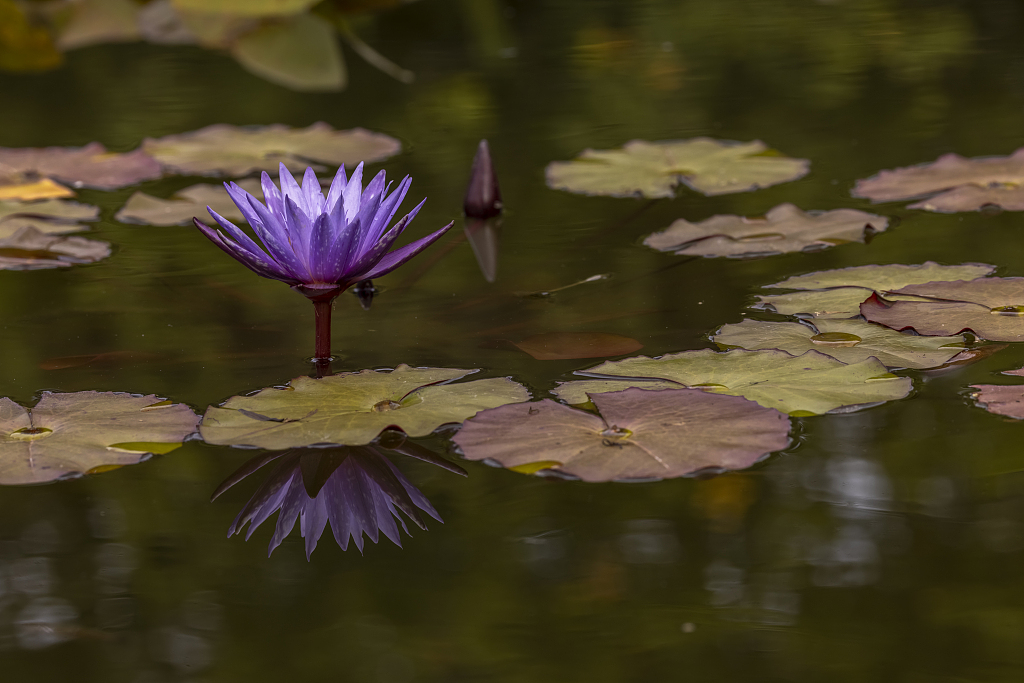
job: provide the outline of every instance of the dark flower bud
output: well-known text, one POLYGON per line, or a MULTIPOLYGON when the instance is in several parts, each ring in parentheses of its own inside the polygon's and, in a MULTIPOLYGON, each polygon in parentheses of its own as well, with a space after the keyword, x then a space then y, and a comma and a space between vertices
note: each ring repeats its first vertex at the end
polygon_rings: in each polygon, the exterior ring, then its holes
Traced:
POLYGON ((499 215, 502 210, 502 203, 500 189, 492 161, 487 140, 481 140, 476 154, 473 161, 469 183, 464 202, 464 212, 467 217, 484 219, 499 215))

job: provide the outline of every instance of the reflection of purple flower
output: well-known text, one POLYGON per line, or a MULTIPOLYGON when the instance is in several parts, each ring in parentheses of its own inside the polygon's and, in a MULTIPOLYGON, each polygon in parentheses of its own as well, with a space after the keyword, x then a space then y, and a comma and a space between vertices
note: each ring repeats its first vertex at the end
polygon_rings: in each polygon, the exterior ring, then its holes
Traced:
POLYGON ((286 282, 310 297, 319 291, 343 290, 360 281, 384 275, 410 259, 440 237, 451 225, 389 253, 390 248, 422 207, 423 201, 389 230, 388 225, 410 187, 411 180, 407 175, 390 195, 382 170, 362 189, 363 164, 359 163, 349 179, 343 165, 338 171, 325 198, 313 169, 307 167, 301 188, 283 163, 280 167, 280 191, 265 171, 262 176, 262 187, 266 204, 260 202, 232 182, 224 184, 230 196, 262 244, 258 244, 243 231, 207 207, 214 219, 227 235, 194 219, 195 225, 220 248, 261 276, 286 282))
MULTIPOLYGON (((441 517, 423 495, 382 452, 382 446, 372 444, 367 446, 299 449, 272 454, 249 462, 219 488, 214 497, 267 463, 277 460, 277 465, 237 516, 229 530, 228 536, 238 533, 249 523, 246 539, 275 512, 280 511, 268 554, 281 544, 298 520, 308 559, 329 522, 335 538, 343 550, 347 549, 350 537, 362 553, 364 533, 377 544, 380 532, 401 548, 400 526, 409 535, 409 530, 399 510, 421 529, 427 529, 421 510, 441 523, 441 517)), ((461 469, 435 456, 407 453, 464 474, 461 469)))

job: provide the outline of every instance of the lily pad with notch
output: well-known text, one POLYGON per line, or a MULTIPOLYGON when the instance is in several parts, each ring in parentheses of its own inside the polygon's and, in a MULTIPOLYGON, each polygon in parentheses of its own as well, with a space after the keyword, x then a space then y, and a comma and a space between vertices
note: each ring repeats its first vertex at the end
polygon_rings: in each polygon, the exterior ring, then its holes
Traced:
POLYGON ((933 337, 914 335, 898 332, 884 326, 858 320, 844 320, 822 319, 811 323, 758 321, 748 319, 736 324, 723 325, 711 338, 721 347, 752 350, 778 349, 796 356, 813 349, 848 364, 860 362, 872 357, 876 358, 889 368, 927 369, 944 365, 964 350, 965 340, 963 336, 933 337))
POLYGON ((326 123, 319 122, 300 130, 279 124, 257 127, 241 127, 224 124, 215 124, 196 131, 155 139, 147 138, 142 147, 167 168, 182 174, 239 177, 261 171, 276 172, 281 162, 292 172, 302 172, 308 165, 319 171, 344 164, 380 161, 401 152, 401 143, 392 137, 362 129, 336 130, 326 123))
POLYGON ((161 177, 162 170, 158 162, 141 149, 121 154, 111 153, 100 143, 94 142, 79 148, 52 147, 42 148, 0 148, 0 175, 36 175, 53 179, 77 187, 85 187, 102 190, 112 190, 161 177))
POLYGON ((954 211, 977 210, 986 205, 996 205, 1008 210, 1023 210, 1021 187, 1024 183, 1024 147, 1006 157, 966 158, 956 154, 945 154, 934 162, 889 170, 884 170, 872 177, 858 181, 853 191, 854 196, 867 198, 875 202, 901 201, 945 193, 916 204, 911 208, 950 212, 954 211))
POLYGON ((37 484, 93 473, 97 473, 140 462, 152 454, 166 453, 180 446, 183 440, 195 431, 199 418, 188 406, 170 402, 153 395, 143 396, 112 392, 83 391, 74 393, 43 393, 37 405, 30 411, 6 397, 0 399, 0 484, 37 484))
POLYGON ((552 393, 570 404, 586 403, 590 394, 621 390, 630 386, 651 390, 687 387, 717 393, 741 396, 791 415, 816 415, 839 410, 848 410, 906 397, 912 389, 912 380, 891 375, 881 362, 873 358, 849 365, 813 349, 797 357, 779 350, 750 351, 737 349, 724 352, 703 349, 670 354, 657 358, 640 356, 617 361, 608 361, 590 369, 573 373, 595 379, 561 383, 552 393))
POLYGON ((83 225, 78 221, 95 221, 99 216, 99 207, 57 199, 49 199, 42 201, 29 202, 11 201, 0 201, 0 239, 9 238, 25 227, 31 227, 40 233, 51 234, 62 234, 86 230, 87 226, 83 225))
POLYGON ((970 331, 980 338, 995 341, 1024 341, 1024 277, 1001 278, 994 277, 966 281, 936 282, 913 285, 894 290, 894 293, 923 297, 926 301, 890 301, 875 294, 862 304, 860 310, 865 319, 899 330, 912 329, 922 335, 947 335, 970 331))
POLYGON ((986 276, 994 272, 996 266, 972 263, 956 265, 942 265, 930 261, 923 264, 912 265, 896 264, 860 266, 822 271, 791 277, 779 283, 764 286, 768 289, 774 288, 803 290, 779 295, 759 295, 753 308, 769 310, 784 315, 801 315, 819 318, 848 318, 858 316, 860 304, 874 293, 884 294, 892 300, 925 300, 920 297, 891 294, 891 290, 899 289, 908 285, 939 281, 968 280, 986 276))
POLYGON ((68 236, 45 234, 30 226, 25 226, 12 236, 0 239, 0 270, 32 270, 68 267, 75 264, 91 263, 107 257, 111 254, 111 248, 108 243, 75 236, 68 236))
POLYGON ((806 212, 791 204, 785 203, 773 208, 762 218, 749 218, 732 215, 717 215, 695 224, 680 218, 664 231, 652 234, 644 240, 644 244, 660 251, 670 251, 680 255, 719 257, 745 258, 803 251, 814 251, 842 244, 865 241, 870 235, 886 230, 888 222, 887 218, 851 209, 840 209, 823 212, 806 212))
MULTIPOLYGON (((121 222, 154 225, 159 226, 190 225, 194 216, 205 216, 207 207, 211 208, 223 217, 231 221, 244 222, 245 219, 222 185, 201 183, 179 190, 169 199, 161 199, 142 192, 135 192, 117 213, 114 219, 121 222)), ((263 197, 260 182, 255 179, 243 179, 237 185, 260 201, 263 197)))
POLYGON ((283 388, 267 388, 249 396, 234 396, 219 407, 208 407, 199 431, 207 442, 220 445, 253 446, 271 449, 282 449, 319 444, 360 445, 370 443, 386 428, 398 429, 413 437, 426 436, 444 424, 459 423, 485 409, 528 400, 530 395, 527 389, 507 378, 491 378, 451 384, 477 370, 445 368, 416 368, 401 364, 392 371, 365 370, 315 379, 300 376, 283 388))
POLYGON ((668 389, 653 391, 629 388, 622 391, 596 394, 591 397, 600 414, 571 408, 551 400, 509 405, 482 412, 467 421, 453 439, 469 460, 493 460, 508 468, 525 473, 552 471, 588 482, 674 478, 699 472, 744 469, 789 444, 790 419, 780 412, 736 396, 716 395, 693 389, 668 389))
POLYGON ((545 171, 548 187, 582 194, 624 197, 666 198, 674 196, 676 188, 681 184, 708 196, 750 191, 798 179, 809 173, 809 160, 784 157, 760 141, 741 143, 699 137, 687 140, 657 141, 632 140, 619 149, 607 150, 586 149, 575 160, 551 162, 545 171))

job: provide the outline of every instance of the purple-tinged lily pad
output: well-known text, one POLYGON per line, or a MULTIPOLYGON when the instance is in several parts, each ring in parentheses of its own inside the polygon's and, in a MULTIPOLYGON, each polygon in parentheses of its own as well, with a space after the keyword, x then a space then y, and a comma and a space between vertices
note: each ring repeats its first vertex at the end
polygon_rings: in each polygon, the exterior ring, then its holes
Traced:
POLYGON ((360 128, 339 131, 320 121, 304 129, 295 129, 279 124, 257 127, 240 127, 224 124, 217 124, 192 132, 146 140, 142 147, 167 168, 182 174, 238 177, 261 171, 276 172, 281 162, 293 172, 303 171, 308 165, 319 171, 344 164, 354 165, 361 161, 368 163, 385 159, 400 152, 402 144, 394 138, 360 128))
MULTIPOLYGON (((1024 418, 1024 384, 1005 385, 980 384, 982 385, 971 385, 971 389, 977 390, 970 395, 979 406, 992 413, 1009 417, 1020 420, 1024 418)), ((1021 376, 1022 370, 1004 372, 1004 374, 1021 376)))
POLYGON ((732 215, 717 215, 695 224, 683 219, 678 219, 664 231, 652 234, 643 241, 645 245, 661 251, 672 251, 679 255, 745 258, 803 251, 815 251, 850 242, 864 242, 868 236, 885 230, 888 226, 887 218, 851 209, 840 209, 823 212, 806 212, 787 202, 773 208, 762 218, 749 218, 732 215))
POLYGON ((908 286, 895 290, 895 294, 905 294, 929 299, 925 301, 889 301, 875 294, 861 305, 860 310, 865 319, 899 330, 912 329, 923 335, 943 336, 970 331, 980 338, 995 341, 1024 341, 1024 278, 980 278, 968 281, 936 282, 908 286))
POLYGON ((790 422, 784 414, 740 397, 711 394, 692 389, 670 389, 651 391, 630 388, 620 392, 596 394, 591 398, 601 415, 565 406, 549 399, 537 402, 509 405, 482 412, 466 422, 453 439, 469 460, 493 460, 509 468, 529 473, 550 469, 588 482, 679 477, 707 470, 734 470, 749 467, 772 452, 788 447, 790 422))
POLYGON ((775 153, 760 141, 741 143, 701 137, 692 139, 654 142, 634 140, 615 150, 585 150, 575 160, 551 162, 545 171, 548 187, 582 194, 627 197, 661 198, 674 196, 677 186, 683 185, 708 196, 750 191, 797 179, 807 174, 810 164, 807 160, 789 158, 775 153))
POLYGON ((628 354, 643 348, 643 344, 632 338, 616 334, 592 332, 552 332, 533 335, 513 344, 537 360, 552 360, 608 357, 628 354))
POLYGON ((984 204, 975 204, 979 199, 988 204, 999 203, 1001 198, 1008 199, 1006 206, 999 205, 1009 210, 1019 210, 1011 207, 1020 205, 1020 194, 1008 190, 1024 183, 1024 147, 1007 157, 966 158, 956 154, 943 155, 935 162, 883 171, 872 177, 858 181, 853 191, 854 196, 867 198, 877 202, 899 201, 924 197, 957 188, 974 186, 982 190, 995 190, 985 198, 985 193, 968 190, 937 200, 933 207, 931 202, 919 202, 914 208, 943 211, 962 210, 976 210, 984 204), (967 209, 954 208, 959 204, 971 207, 967 209))
POLYGON ((961 186, 907 206, 911 209, 921 209, 934 212, 947 213, 978 211, 990 207, 995 207, 1009 211, 1024 211, 1024 186, 1005 184, 996 184, 988 186, 968 185, 961 186))
POLYGON ((51 178, 78 187, 85 187, 103 190, 112 190, 161 177, 162 171, 158 162, 141 149, 122 154, 109 153, 101 143, 95 142, 79 148, 50 147, 44 148, 0 148, 0 176, 33 174, 51 178))
POLYGON ((803 290, 790 293, 774 295, 760 295, 752 308, 765 309, 785 315, 799 315, 820 318, 850 318, 859 315, 860 305, 874 292, 899 300, 920 300, 918 296, 892 295, 891 291, 913 284, 920 284, 936 281, 970 280, 991 274, 996 267, 986 264, 941 265, 930 261, 923 264, 911 265, 896 264, 860 266, 815 272, 790 278, 778 283, 764 286, 769 289, 775 288, 803 290))
POLYGON ((65 236, 45 234, 30 226, 25 226, 12 236, 0 239, 0 270, 32 270, 68 267, 74 264, 91 263, 107 257, 112 253, 109 243, 72 236, 65 236))
POLYGON ((30 412, 8 398, 0 398, 0 484, 37 484, 89 473, 96 473, 139 462, 154 453, 165 453, 180 446, 183 440, 195 431, 199 418, 187 405, 168 402, 154 395, 143 396, 111 392, 84 391, 73 393, 44 392, 38 404, 30 412))

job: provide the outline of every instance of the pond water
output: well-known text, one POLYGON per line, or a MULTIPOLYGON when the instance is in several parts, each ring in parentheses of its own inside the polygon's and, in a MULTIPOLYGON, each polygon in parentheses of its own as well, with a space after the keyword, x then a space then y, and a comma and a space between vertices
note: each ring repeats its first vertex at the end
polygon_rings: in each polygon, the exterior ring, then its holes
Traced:
MULTIPOLYGON (((646 356, 713 347, 708 333, 745 318, 758 288, 798 273, 877 263, 991 263, 1002 277, 1024 275, 1022 217, 1014 212, 930 213, 851 197, 852 184, 883 169, 932 161, 942 154, 1005 155, 1024 145, 1024 11, 1017 2, 801 1, 422 0, 361 19, 358 33, 417 77, 403 85, 347 52, 349 84, 341 93, 298 93, 259 79, 221 52, 190 46, 108 43, 69 52, 62 68, 41 73, 0 73, 0 147, 83 145, 96 139, 115 151, 215 123, 360 126, 399 138, 405 151, 378 165, 392 177, 413 176, 412 196, 430 198, 406 235, 419 238, 455 219, 456 227, 424 254, 376 282, 381 291, 367 311, 347 292, 335 304, 335 371, 412 366, 479 368, 476 377, 512 377, 538 397, 601 359, 536 360, 508 343, 545 332, 604 332, 636 338, 646 356), (591 148, 698 136, 763 141, 787 155, 812 160, 807 177, 754 192, 708 197, 682 188, 672 201, 589 197, 546 188, 544 166, 591 148), (761 215, 784 201, 809 209, 857 208, 886 215, 893 226, 867 243, 751 260, 686 258, 645 248, 641 239, 681 217, 697 222, 715 214, 761 215), (477 143, 488 138, 506 204, 495 282, 486 281, 462 229, 462 201, 477 143), (611 276, 545 296, 526 297, 602 274, 611 276)), ((210 501, 211 493, 254 452, 192 441, 139 465, 42 486, 0 488, 0 667, 9 681, 466 681, 835 680, 1018 680, 1024 661, 1024 426, 974 407, 966 388, 1024 364, 1024 348, 1013 345, 984 360, 939 374, 904 371, 916 384, 911 398, 856 412, 795 419, 793 443, 750 469, 714 477, 599 484, 535 477, 458 459, 446 430, 418 441, 466 468, 465 478, 405 457, 395 462, 444 519, 401 539, 342 552, 326 532, 308 563, 297 528, 268 559, 271 523, 258 528, 249 542, 226 533, 263 473, 210 501)), ((285 285, 257 277, 215 248, 195 228, 123 225, 112 218, 136 189, 164 197, 198 179, 172 176, 122 190, 78 192, 103 212, 87 236, 112 243, 114 255, 97 263, 56 270, 0 272, 0 394, 30 407, 42 391, 114 391, 159 395, 197 410, 310 373, 313 307, 285 285)))

